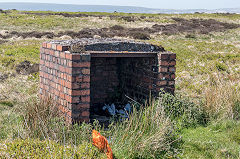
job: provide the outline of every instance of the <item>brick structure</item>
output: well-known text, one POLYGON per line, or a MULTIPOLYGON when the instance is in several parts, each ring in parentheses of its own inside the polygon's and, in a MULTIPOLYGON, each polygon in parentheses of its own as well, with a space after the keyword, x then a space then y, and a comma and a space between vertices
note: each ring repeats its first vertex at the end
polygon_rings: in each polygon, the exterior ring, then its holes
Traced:
POLYGON ((99 111, 104 104, 119 103, 123 103, 127 101, 126 96, 141 101, 148 98, 150 94, 156 97, 163 88, 166 92, 174 93, 175 76, 176 54, 166 51, 161 47, 139 42, 129 41, 123 41, 112 39, 78 39, 80 40, 56 41, 46 42, 42 44, 40 58, 40 94, 42 98, 50 96, 57 104, 59 109, 63 114, 69 123, 82 121, 89 122, 91 115, 99 111))

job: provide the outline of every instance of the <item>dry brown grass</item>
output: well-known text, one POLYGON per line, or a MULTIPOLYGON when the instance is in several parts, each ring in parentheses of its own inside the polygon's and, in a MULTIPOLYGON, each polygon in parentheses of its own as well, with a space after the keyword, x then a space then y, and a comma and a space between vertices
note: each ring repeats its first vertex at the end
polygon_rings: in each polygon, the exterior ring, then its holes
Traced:
POLYGON ((232 119, 237 115, 235 114, 240 113, 236 111, 240 108, 237 108, 239 104, 240 100, 240 94, 239 87, 235 81, 233 77, 232 79, 226 81, 222 75, 218 74, 210 76, 210 80, 209 85, 205 87, 205 96, 204 94, 205 102, 204 106, 206 111, 206 112, 210 114, 210 117, 224 119, 228 118, 232 119))
POLYGON ((36 137, 47 138, 47 139, 51 137, 51 138, 56 136, 56 130, 54 130, 58 127, 53 128, 51 125, 55 119, 57 121, 55 122, 60 122, 59 113, 57 108, 55 104, 53 104, 51 99, 49 98, 48 98, 44 100, 39 100, 35 98, 34 98, 29 101, 26 104, 22 111, 25 112, 23 116, 24 120, 24 124, 23 124, 26 130, 25 133, 27 133, 29 137, 36 137))

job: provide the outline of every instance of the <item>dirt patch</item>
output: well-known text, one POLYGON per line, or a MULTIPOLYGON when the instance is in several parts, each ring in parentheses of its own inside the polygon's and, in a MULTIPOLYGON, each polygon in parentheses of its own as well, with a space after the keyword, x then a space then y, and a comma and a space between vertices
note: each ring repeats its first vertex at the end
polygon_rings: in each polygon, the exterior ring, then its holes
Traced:
POLYGON ((35 73, 39 71, 39 64, 31 64, 31 62, 26 60, 27 61, 24 61, 20 63, 16 66, 16 72, 19 74, 27 75, 30 74, 35 73))
POLYGON ((0 82, 2 82, 8 78, 9 77, 7 73, 1 73, 0 71, 0 82))
POLYGON ((229 29, 234 29, 240 27, 240 25, 239 24, 227 23, 220 22, 213 19, 192 19, 188 20, 181 18, 172 18, 177 22, 176 24, 160 25, 156 24, 151 27, 154 29, 160 31, 164 34, 170 35, 180 33, 194 33, 207 34, 211 32, 220 32, 225 31, 229 29))
MULTIPOLYGON (((0 45, 7 42, 7 40, 0 40, 0 45)), ((0 36, 1 36, 1 35, 0 34, 0 36)))
POLYGON ((86 28, 81 30, 77 32, 73 31, 65 31, 55 34, 52 32, 35 32, 37 31, 29 32, 18 32, 14 31, 7 35, 1 35, 0 33, 0 38, 5 39, 10 38, 14 36, 25 38, 33 38, 31 37, 39 38, 46 37, 50 39, 56 37, 69 36, 72 38, 92 38, 96 36, 96 35, 105 38, 111 38, 116 36, 121 37, 132 37, 130 38, 145 40, 150 39, 150 34, 161 34, 170 35, 182 33, 193 34, 207 34, 211 32, 220 32, 225 31, 229 29, 234 29, 240 27, 240 24, 226 23, 220 22, 213 19, 206 19, 208 20, 200 19, 192 19, 188 20, 180 18, 173 18, 176 22, 175 24, 171 24, 163 25, 156 24, 151 27, 139 28, 126 28, 122 26, 118 25, 113 26, 109 28, 92 29, 86 28))

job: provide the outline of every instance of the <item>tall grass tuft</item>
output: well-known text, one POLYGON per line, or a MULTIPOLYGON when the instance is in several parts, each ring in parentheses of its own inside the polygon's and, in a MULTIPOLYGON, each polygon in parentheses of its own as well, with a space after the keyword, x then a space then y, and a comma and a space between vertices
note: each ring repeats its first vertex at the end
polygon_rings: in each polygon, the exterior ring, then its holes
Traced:
POLYGON ((209 86, 206 87, 205 92, 205 99, 204 108, 209 115, 212 119, 239 119, 240 117, 240 92, 239 88, 234 81, 228 80, 223 79, 223 77, 219 75, 214 75, 216 76, 211 76, 209 86))
POLYGON ((114 153, 117 158, 153 158, 172 157, 178 155, 178 146, 180 139, 176 133, 170 119, 165 115, 164 109, 162 105, 160 100, 155 100, 151 105, 141 108, 138 110, 134 107, 133 111, 130 115, 130 118, 113 125, 110 125, 109 130, 105 134, 110 136, 109 139, 111 145, 114 153))
POLYGON ((77 125, 70 125, 65 122, 64 118, 59 115, 59 112, 55 104, 53 104, 51 99, 43 100, 39 100, 35 98, 31 98, 33 99, 29 100, 23 110, 23 124, 24 130, 22 134, 27 138, 37 138, 43 140, 53 140, 64 145, 68 145, 69 144, 73 145, 77 145, 81 144, 85 142, 90 142, 91 138, 92 125, 84 123, 80 125, 76 124, 77 125))

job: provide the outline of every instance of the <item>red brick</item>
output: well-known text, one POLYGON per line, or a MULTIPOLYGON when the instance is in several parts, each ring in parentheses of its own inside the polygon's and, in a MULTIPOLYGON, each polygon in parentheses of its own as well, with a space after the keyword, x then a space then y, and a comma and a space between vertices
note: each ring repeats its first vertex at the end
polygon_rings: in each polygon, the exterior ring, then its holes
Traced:
POLYGON ((45 85, 45 90, 49 91, 49 86, 47 85, 45 85))
POLYGON ((49 53, 50 55, 54 56, 55 55, 55 51, 54 50, 50 50, 49 53))
POLYGON ((65 70, 66 73, 68 74, 72 74, 72 68, 66 67, 65 70))
POLYGON ((76 108, 73 108, 78 110, 81 109, 89 109, 90 108, 90 104, 78 104, 77 103, 76 108))
POLYGON ((80 101, 80 97, 72 97, 72 99, 71 103, 79 103, 80 101))
POLYGON ((167 60, 169 58, 169 54, 167 54, 163 53, 159 55, 160 60, 167 60))
POLYGON ((80 60, 81 59, 81 55, 77 54, 72 54, 72 60, 80 60))
POLYGON ((81 114, 81 116, 88 117, 90 114, 90 112, 88 111, 83 111, 81 114))
POLYGON ((77 77, 76 78, 76 82, 83 82, 84 76, 79 76, 77 77))
POLYGON ((176 72, 176 68, 174 67, 170 67, 169 70, 169 72, 176 72))
POLYGON ((73 54, 69 53, 64 54, 66 55, 66 59, 72 60, 72 55, 73 54))
POLYGON ((72 62, 72 67, 90 67, 90 62, 72 62))
POLYGON ((169 62, 167 61, 160 61, 159 65, 160 64, 162 66, 169 66, 169 62))
POLYGON ((81 97, 81 101, 84 102, 90 102, 90 96, 84 96, 86 97, 81 97))
POLYGON ((45 66, 48 67, 49 67, 49 64, 51 64, 47 61, 45 61, 45 66))
POLYGON ((67 124, 72 124, 73 122, 72 118, 67 116, 65 119, 66 119, 67 124))
POLYGON ((44 84, 42 83, 40 83, 40 88, 44 88, 44 84))
POLYGON ((42 45, 43 48, 47 48, 47 43, 45 42, 43 42, 42 45))
POLYGON ((90 73, 90 69, 82 69, 82 73, 86 75, 89 75, 90 73))
POLYGON ((65 93, 65 98, 67 102, 72 103, 72 97, 70 95, 66 95, 65 93))
POLYGON ((71 111, 67 111, 67 114, 70 118, 72 116, 72 112, 71 111))
POLYGON ((61 112, 65 112, 64 106, 60 105, 59 104, 58 108, 61 112))
POLYGON ((65 58, 65 52, 60 52, 60 58, 66 59, 65 58))
POLYGON ((50 68, 54 68, 54 64, 53 63, 49 63, 49 66, 50 68))
POLYGON ((51 49, 51 45, 52 47, 51 43, 47 43, 47 48, 50 49, 51 49))
POLYGON ((63 74, 62 72, 60 77, 63 79, 64 79, 64 72, 63 74))
POLYGON ((60 93, 60 97, 61 99, 65 99, 65 94, 61 92, 60 93))
POLYGON ((63 75, 63 79, 66 80, 67 80, 67 74, 65 72, 63 75))
POLYGON ((60 51, 66 51, 70 48, 67 46, 57 45, 57 50, 60 51))
POLYGON ((66 72, 65 67, 60 65, 59 68, 60 71, 62 72, 66 72))
POLYGON ((44 53, 48 55, 50 50, 49 49, 45 49, 44 53))
POLYGON ((90 88, 90 83, 81 83, 81 88, 90 88))
POLYGON ((65 82, 65 86, 70 89, 74 89, 74 84, 70 83, 72 82, 66 81, 65 82))
POLYGON ((91 63, 90 65, 90 62, 82 62, 81 65, 82 63, 81 67, 90 67, 91 63))
POLYGON ((54 93, 56 96, 60 96, 60 92, 56 89, 55 88, 54 93))
POLYGON ((159 67, 159 72, 168 72, 168 68, 166 67, 159 67))
POLYGON ((68 61, 67 64, 68 67, 73 67, 73 62, 72 61, 68 61))
POLYGON ((60 85, 60 91, 63 92, 64 90, 64 86, 60 85))
POLYGON ((43 77, 46 79, 48 79, 48 74, 47 73, 43 73, 43 77))
POLYGON ((176 60, 172 61, 168 64, 171 66, 175 66, 176 65, 176 61, 174 61, 176 60))
POLYGON ((90 82, 90 76, 83 76, 83 82, 90 82))
POLYGON ((80 89, 81 87, 79 83, 72 83, 72 89, 80 89))
POLYGON ((86 89, 88 90, 82 90, 82 95, 90 95, 90 89, 86 89))
POLYGON ((55 88, 55 83, 51 81, 50 82, 50 86, 54 88, 55 88))
MULTIPOLYGON (((67 81, 69 81, 69 82, 75 82, 75 77, 72 76, 70 75, 67 75, 67 81)), ((67 71, 66 72, 68 73, 67 71)), ((66 69, 67 70, 67 69, 66 69)))
POLYGON ((90 95, 90 90, 88 89, 86 90, 72 90, 72 95, 75 96, 88 95, 90 95))
POLYGON ((65 86, 65 80, 61 79, 61 85, 64 86, 65 86))
POLYGON ((40 60, 40 65, 44 65, 45 63, 45 61, 44 60, 40 60))
POLYGON ((72 89, 68 89, 68 95, 72 96, 72 89))
POLYGON ((162 86, 167 85, 167 81, 165 80, 163 81, 157 81, 157 85, 160 86, 162 86))

